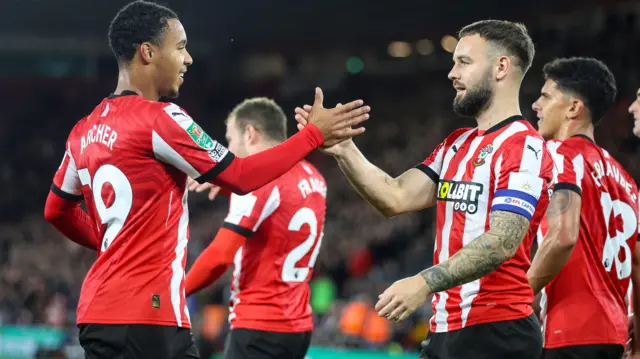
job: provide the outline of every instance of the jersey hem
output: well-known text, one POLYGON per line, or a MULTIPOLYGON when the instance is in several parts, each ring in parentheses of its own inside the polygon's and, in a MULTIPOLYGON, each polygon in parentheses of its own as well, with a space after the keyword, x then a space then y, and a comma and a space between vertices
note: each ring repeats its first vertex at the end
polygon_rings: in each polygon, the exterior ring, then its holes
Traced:
POLYGON ((313 324, 307 326, 297 327, 296 328, 276 325, 271 325, 264 323, 251 322, 251 323, 243 322, 238 323, 231 323, 231 329, 247 329, 265 331, 269 332, 292 333, 301 333, 306 332, 313 331, 313 324))
POLYGON ((580 345, 597 345, 602 344, 604 345, 608 344, 621 345, 626 346, 626 340, 622 341, 610 340, 602 339, 604 340, 596 339, 593 340, 589 340, 567 341, 563 341, 563 342, 547 344, 546 341, 542 348, 549 349, 554 349, 564 347, 580 345))
POLYGON ((145 319, 139 319, 115 320, 111 319, 89 318, 86 319, 78 320, 76 325, 87 324, 112 324, 135 325, 142 324, 149 325, 153 325, 168 326, 186 328, 191 328, 191 323, 184 323, 180 325, 175 321, 164 321, 145 319))
POLYGON ((444 333, 451 332, 471 327, 477 325, 494 323, 506 321, 517 320, 529 317, 533 312, 533 308, 531 311, 527 313, 523 313, 516 315, 512 315, 501 317, 493 317, 475 320, 476 321, 467 321, 466 325, 463 327, 461 322, 455 325, 448 325, 447 331, 436 331, 437 326, 432 324, 431 331, 435 333, 444 333))

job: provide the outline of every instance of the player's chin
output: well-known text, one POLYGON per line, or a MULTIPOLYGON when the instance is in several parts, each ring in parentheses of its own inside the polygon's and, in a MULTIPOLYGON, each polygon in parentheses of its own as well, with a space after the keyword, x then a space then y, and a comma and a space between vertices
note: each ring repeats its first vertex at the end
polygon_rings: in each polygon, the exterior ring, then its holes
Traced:
POLYGON ((638 119, 634 121, 633 133, 636 137, 640 137, 640 119, 638 119))
POLYGON ((179 87, 176 86, 168 91, 166 97, 170 99, 175 99, 179 97, 179 87))

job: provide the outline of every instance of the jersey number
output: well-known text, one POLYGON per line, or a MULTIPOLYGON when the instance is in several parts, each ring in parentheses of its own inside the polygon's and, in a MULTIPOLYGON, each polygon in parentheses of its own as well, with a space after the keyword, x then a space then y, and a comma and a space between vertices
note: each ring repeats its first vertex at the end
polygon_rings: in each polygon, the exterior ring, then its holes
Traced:
POLYGON ((286 282, 303 282, 309 275, 310 269, 314 267, 319 251, 324 233, 320 233, 318 241, 314 248, 318 231, 318 222, 315 214, 311 209, 304 207, 297 211, 292 218, 288 226, 289 231, 299 231, 305 223, 309 225, 310 231, 309 235, 306 240, 291 251, 287 256, 284 262, 282 272, 282 280, 286 282), (305 267, 296 267, 295 264, 308 254, 313 247, 314 249, 307 266, 305 267))
POLYGON ((78 175, 83 186, 89 186, 92 192, 95 206, 102 223, 108 225, 104 233, 100 251, 104 252, 113 242, 123 227, 132 207, 133 196, 131 184, 123 172, 118 168, 112 165, 107 164, 100 167, 96 172, 92 181, 91 176, 88 169, 78 169, 78 175), (115 198, 113 204, 107 208, 102 196, 102 191, 103 187, 106 183, 110 183, 115 194, 115 198))
POLYGON ((629 277, 632 269, 632 259, 631 250, 626 240, 635 234, 637 227, 637 219, 634 210, 625 202, 618 200, 612 201, 610 194, 604 191, 601 195, 601 200, 606 228, 606 238, 603 253, 603 264, 607 272, 610 272, 615 260, 617 277, 621 279, 629 277), (620 216, 622 220, 622 232, 617 229, 616 224, 616 216, 620 216), (624 251, 624 261, 620 262, 619 255, 620 248, 624 251), (610 234, 610 227, 615 227, 615 234, 612 238, 610 234))

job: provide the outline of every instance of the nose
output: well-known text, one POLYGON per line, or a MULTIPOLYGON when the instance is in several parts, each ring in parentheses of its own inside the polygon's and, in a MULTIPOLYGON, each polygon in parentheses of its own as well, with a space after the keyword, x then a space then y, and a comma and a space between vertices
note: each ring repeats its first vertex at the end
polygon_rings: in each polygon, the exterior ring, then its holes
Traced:
POLYGON ((189 66, 193 64, 193 59, 189 52, 187 50, 184 60, 184 64, 187 66, 189 66))
POLYGON ((532 110, 536 112, 538 112, 540 110, 540 106, 539 106, 537 101, 535 101, 532 105, 532 110))
POLYGON ((460 75, 458 70, 456 66, 454 65, 448 74, 448 78, 452 81, 459 79, 460 79, 460 75))

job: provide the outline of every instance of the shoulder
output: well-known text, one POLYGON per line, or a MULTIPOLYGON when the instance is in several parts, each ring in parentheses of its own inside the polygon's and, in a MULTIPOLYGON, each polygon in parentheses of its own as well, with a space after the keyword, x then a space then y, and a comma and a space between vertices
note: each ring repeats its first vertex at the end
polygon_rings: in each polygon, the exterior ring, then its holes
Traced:
POLYGON ((454 131, 450 134, 447 137, 444 142, 447 145, 451 145, 457 141, 466 139, 475 129, 476 128, 465 127, 467 128, 461 128, 454 131))

